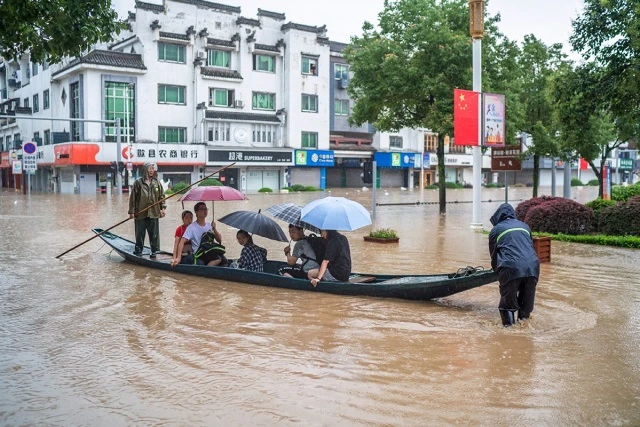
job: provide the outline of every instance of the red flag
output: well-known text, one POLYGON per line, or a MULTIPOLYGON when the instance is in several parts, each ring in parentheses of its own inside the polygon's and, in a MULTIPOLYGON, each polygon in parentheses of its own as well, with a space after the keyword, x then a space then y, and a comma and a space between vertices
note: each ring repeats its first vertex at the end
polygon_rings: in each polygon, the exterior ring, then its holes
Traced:
POLYGON ((465 90, 454 89, 454 139, 455 145, 479 146, 479 111, 478 107, 479 93, 465 90))
POLYGON ((581 158, 580 157, 579 169, 581 170, 585 170, 589 169, 589 165, 587 161, 585 159, 581 158))

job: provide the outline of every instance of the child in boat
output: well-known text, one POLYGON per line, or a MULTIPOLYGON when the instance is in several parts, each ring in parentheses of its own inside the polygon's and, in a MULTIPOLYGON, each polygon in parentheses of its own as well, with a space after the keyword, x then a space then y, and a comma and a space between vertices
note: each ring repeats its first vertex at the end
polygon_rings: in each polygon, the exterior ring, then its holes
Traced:
POLYGON ((245 270, 260 272, 264 272, 264 263, 266 260, 267 254, 267 250, 254 244, 252 238, 246 230, 239 230, 236 237, 239 244, 243 246, 240 258, 237 261, 238 267, 245 270))
MULTIPOLYGON (((175 236, 173 253, 173 259, 177 258, 177 254, 178 248, 180 241, 184 234, 187 228, 193 221, 193 213, 189 210, 184 210, 182 213, 182 224, 179 226, 177 228, 174 235, 175 236)), ((186 256, 192 253, 192 247, 190 242, 184 244, 182 252, 182 256, 186 256)))
POLYGON ((279 273, 285 276, 299 278, 308 278, 308 271, 319 268, 319 264, 317 255, 309 242, 306 238, 303 228, 297 226, 293 224, 289 224, 289 234, 291 238, 295 243, 292 251, 290 244, 284 248, 284 252, 287 259, 288 266, 280 269, 279 273), (300 259, 302 263, 297 263, 300 259))

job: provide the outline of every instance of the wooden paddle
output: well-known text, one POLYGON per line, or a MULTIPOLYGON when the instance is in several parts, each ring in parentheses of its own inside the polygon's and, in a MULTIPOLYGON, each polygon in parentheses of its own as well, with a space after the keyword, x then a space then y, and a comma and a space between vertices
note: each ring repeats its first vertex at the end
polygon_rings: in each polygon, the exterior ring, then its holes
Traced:
MULTIPOLYGON (((230 167, 236 163, 234 162, 221 168, 199 180, 179 191, 170 195, 147 207, 135 213, 134 216, 136 216, 169 199, 178 194, 184 193, 184 192, 197 184, 230 167)), ((62 253, 56 256, 55 258, 59 258, 63 256, 69 252, 77 248, 108 231, 126 222, 132 218, 129 217, 124 220, 117 223, 86 240, 62 253)))

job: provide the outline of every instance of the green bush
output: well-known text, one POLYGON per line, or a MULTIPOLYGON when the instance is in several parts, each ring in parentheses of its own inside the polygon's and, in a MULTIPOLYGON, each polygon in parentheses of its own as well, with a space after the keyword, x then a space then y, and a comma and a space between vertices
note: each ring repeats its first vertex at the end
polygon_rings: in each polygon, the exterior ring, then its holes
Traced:
POLYGON ((453 189, 459 189, 463 188, 463 185, 455 182, 446 182, 445 185, 446 188, 453 189))
POLYGON ((582 186, 584 185, 580 179, 576 178, 572 178, 571 181, 570 185, 573 187, 574 186, 582 186))
POLYGON ((612 189, 611 199, 617 201, 626 201, 635 196, 640 195, 640 182, 636 183, 636 184, 628 186, 623 186, 615 185, 612 189))
POLYGON ((311 192, 315 191, 319 191, 317 190, 319 189, 313 186, 305 186, 303 191, 311 192))
POLYGON ((185 182, 179 182, 172 186, 170 190, 173 193, 178 193, 185 189, 185 188, 189 186, 189 184, 185 182))
POLYGON ((221 186, 224 184, 218 180, 214 178, 208 178, 204 180, 197 186, 221 186))
POLYGON ((601 210, 608 207, 612 206, 616 204, 616 202, 611 200, 606 200, 599 198, 591 201, 584 205, 591 208, 594 214, 594 221, 593 225, 594 229, 599 230, 599 219, 601 210))
POLYGON ((613 206, 608 207, 601 210, 599 217, 598 227, 601 232, 608 235, 621 236, 629 235, 636 236, 640 236, 640 221, 637 219, 640 218, 640 196, 635 196, 626 202, 618 203, 613 206))
POLYGON ((594 215, 592 209, 574 201, 569 199, 559 198, 554 199, 530 208, 527 213, 524 221, 531 227, 532 231, 558 234, 559 233, 576 235, 588 233, 593 229, 594 215))
POLYGON ((289 188, 290 191, 298 192, 305 191, 305 186, 298 184, 293 184, 295 185, 291 185, 289 188))
POLYGON ((397 238, 397 234, 395 230, 386 228, 387 229, 378 229, 370 232, 369 237, 388 239, 391 238, 397 238))
POLYGON ((503 188, 504 186, 503 184, 499 183, 488 183, 484 186, 487 188, 503 188))
POLYGON ((635 248, 640 249, 640 237, 632 236, 619 236, 597 235, 573 235, 557 234, 552 236, 552 240, 564 241, 578 243, 591 244, 604 245, 628 248, 635 248))
POLYGON ((591 186, 599 186, 599 180, 597 179, 593 179, 589 181, 588 182, 586 185, 591 186))
POLYGON ((439 189, 439 185, 437 184, 433 184, 426 186, 425 189, 433 189, 435 190, 439 189))
POLYGON ((272 188, 264 187, 258 190, 259 193, 269 193, 273 192, 272 188))

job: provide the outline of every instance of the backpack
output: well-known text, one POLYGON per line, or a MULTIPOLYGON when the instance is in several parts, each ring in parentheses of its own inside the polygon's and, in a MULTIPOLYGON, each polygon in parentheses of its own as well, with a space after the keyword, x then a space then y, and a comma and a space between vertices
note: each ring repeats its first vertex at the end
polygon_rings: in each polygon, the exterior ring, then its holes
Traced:
POLYGON ((311 259, 315 261, 321 265, 324 258, 326 246, 325 240, 321 237, 313 233, 312 233, 307 236, 304 239, 308 241, 313 250, 315 254, 315 258, 301 254, 301 258, 305 259, 305 264, 307 260, 311 259))
POLYGON ((225 251, 225 246, 221 245, 215 241, 215 235, 212 229, 202 234, 200 245, 197 250, 193 255, 194 259, 194 264, 197 263, 197 260, 204 255, 212 251, 217 254, 224 255, 225 251))

